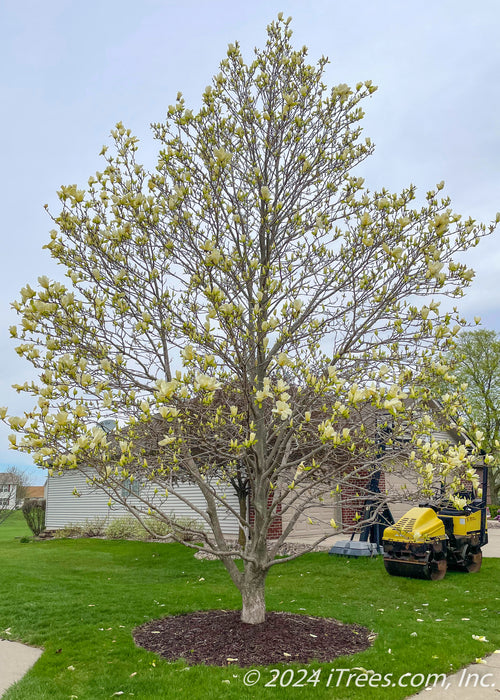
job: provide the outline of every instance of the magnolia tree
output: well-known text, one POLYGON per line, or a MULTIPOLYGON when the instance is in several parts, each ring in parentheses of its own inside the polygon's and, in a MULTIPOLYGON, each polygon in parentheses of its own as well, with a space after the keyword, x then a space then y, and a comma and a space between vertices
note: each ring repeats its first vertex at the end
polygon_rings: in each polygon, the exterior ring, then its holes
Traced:
MULTIPOLYGON (((21 320, 10 332, 21 341, 16 350, 38 369, 39 381, 17 386, 37 401, 31 412, 10 418, 12 448, 32 453, 36 462, 56 473, 77 468, 154 532, 156 520, 169 523, 175 537, 184 538, 183 527, 169 515, 176 496, 205 527, 189 524, 190 545, 219 556, 242 597, 242 621, 261 624, 265 614, 265 578, 271 567, 289 559, 275 557, 310 503, 323 504, 329 529, 321 531, 311 546, 343 528, 331 515, 337 498, 354 506, 360 520, 369 477, 381 467, 406 474, 407 495, 427 495, 442 478, 453 491, 464 478, 473 479, 473 450, 430 440, 434 418, 428 407, 430 376, 448 374, 441 355, 463 324, 456 311, 442 312, 438 296, 460 297, 474 275, 455 255, 477 244, 488 229, 453 213, 439 183, 416 208, 414 186, 396 194, 368 191, 354 170, 374 150, 369 139, 361 140, 362 101, 376 90, 370 81, 327 88, 323 82, 326 58, 310 66, 306 48, 293 49, 289 21, 280 16, 268 28, 267 44, 247 64, 237 44, 230 45, 219 72, 204 92, 199 112, 188 109, 180 92, 163 122, 152 126, 160 148, 156 169, 149 173, 136 159, 138 141, 120 122, 112 132, 113 149, 102 148, 106 165, 81 189, 74 185, 60 188, 61 213, 52 215, 55 226, 47 249, 66 271, 66 283, 40 277, 37 290, 26 285, 15 305, 21 320), (222 515, 229 514, 240 530, 240 549, 226 531, 222 515), (283 520, 283 533, 270 545, 265 536, 278 514, 283 520), (193 485, 204 500, 187 497, 193 485)), ((456 396, 450 391, 443 398, 440 426, 452 419, 456 396)))

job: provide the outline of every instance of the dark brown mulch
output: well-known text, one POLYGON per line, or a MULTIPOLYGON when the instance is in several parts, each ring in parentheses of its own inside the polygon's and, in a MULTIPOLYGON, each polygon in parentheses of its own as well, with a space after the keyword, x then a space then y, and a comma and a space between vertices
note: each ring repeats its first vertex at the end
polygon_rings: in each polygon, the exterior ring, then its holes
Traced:
POLYGON ((200 664, 226 666, 232 663, 242 666, 264 665, 295 662, 306 663, 313 661, 328 662, 339 656, 361 652, 371 645, 370 631, 358 625, 347 625, 336 620, 289 613, 267 612, 265 623, 256 626, 242 623, 240 619, 240 611, 211 610, 170 617, 150 622, 136 629, 133 634, 136 644, 160 655, 169 661, 184 659, 189 665, 200 664))

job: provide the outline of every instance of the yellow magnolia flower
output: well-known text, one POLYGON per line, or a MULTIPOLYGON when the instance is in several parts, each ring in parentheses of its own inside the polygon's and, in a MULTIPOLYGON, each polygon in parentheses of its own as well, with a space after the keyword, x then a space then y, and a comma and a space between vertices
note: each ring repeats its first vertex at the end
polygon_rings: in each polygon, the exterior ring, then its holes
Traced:
POLYGON ((321 435, 321 438, 325 440, 332 440, 336 444, 340 438, 338 433, 329 422, 324 422, 319 425, 318 429, 321 435))
POLYGON ((56 416, 56 423, 61 426, 65 425, 67 423, 68 419, 68 412, 64 411, 60 411, 56 416))
POLYGON ((288 403, 284 402, 285 401, 277 400, 275 408, 271 411, 280 416, 281 420, 285 420, 292 415, 292 410, 288 403))
POLYGON ((248 439, 247 440, 243 442, 243 445, 248 448, 249 447, 256 443, 256 436, 255 432, 251 432, 248 439))
POLYGON ((11 428, 16 430, 20 428, 23 428, 26 423, 27 418, 23 418, 16 416, 15 416, 8 419, 11 428))
POLYGON ((179 386, 179 382, 175 379, 169 382, 162 380, 157 380, 158 393, 158 397, 161 399, 166 398, 170 398, 179 386))
POLYGON ((287 353, 283 352, 279 354, 277 360, 278 365, 283 366, 293 366, 293 361, 288 357, 287 353))
POLYGON ((428 272, 429 276, 437 276, 440 272, 443 267, 443 263, 439 261, 434 261, 428 265, 428 272))
POLYGON ((174 442, 175 442, 176 438, 173 436, 165 436, 165 438, 157 443, 160 446, 166 446, 174 442))
POLYGON ((365 399, 365 392, 363 389, 359 389, 357 385, 355 384, 354 384, 349 391, 349 400, 353 403, 357 403, 365 399))
POLYGON ((204 374, 197 374, 195 380, 194 386, 196 390, 202 389, 208 391, 214 391, 220 388, 221 384, 214 378, 204 374))
POLYGON ((205 259, 206 263, 209 264, 213 264, 217 265, 220 261, 222 258, 222 254, 220 250, 216 248, 214 248, 205 259))
POLYGON ((388 410, 389 412, 394 413, 400 410, 402 410, 403 406, 402 402, 397 398, 395 397, 388 400, 385 400, 383 405, 384 409, 388 410))
POLYGON ((112 366, 108 359, 103 359, 100 363, 101 368, 105 371, 107 372, 111 371, 112 367, 112 366))
POLYGON ((452 496, 451 499, 450 499, 456 509, 461 510, 464 508, 467 503, 467 499, 465 498, 461 498, 457 496, 452 496))
POLYGON ((188 345, 182 350, 180 354, 186 362, 188 362, 194 359, 194 351, 192 346, 188 345))
POLYGON ((276 385, 276 389, 278 393, 282 393, 288 390, 289 389, 289 385, 285 383, 282 379, 279 379, 276 385))
POLYGON ((232 154, 228 152, 223 148, 215 149, 213 152, 216 159, 217 164, 223 167, 229 164, 232 158, 232 154))
POLYGON ((261 189, 261 198, 265 201, 267 202, 271 200, 271 193, 268 187, 266 186, 262 186, 261 189))
POLYGON ((172 419, 178 416, 179 416, 180 412, 179 410, 172 406, 162 406, 158 409, 161 416, 166 419, 172 419))

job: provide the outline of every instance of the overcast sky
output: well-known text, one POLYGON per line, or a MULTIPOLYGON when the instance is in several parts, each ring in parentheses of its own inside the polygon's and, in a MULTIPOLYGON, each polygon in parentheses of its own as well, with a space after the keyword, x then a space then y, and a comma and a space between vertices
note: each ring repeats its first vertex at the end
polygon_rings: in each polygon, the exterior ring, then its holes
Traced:
MULTIPOLYGON (((56 190, 63 184, 84 184, 103 165, 98 153, 109 140, 109 131, 119 119, 142 140, 142 162, 153 167, 156 149, 148 124, 161 120, 180 89, 189 107, 198 108, 201 93, 211 80, 230 42, 239 41, 246 56, 265 43, 265 27, 281 11, 292 16, 295 46, 308 45, 311 63, 324 54, 331 60, 326 76, 328 85, 370 79, 380 88, 365 105, 364 130, 378 148, 363 173, 370 189, 398 190, 413 182, 422 194, 443 179, 455 210, 488 224, 500 209, 499 44, 500 5, 497 0, 436 0, 405 2, 401 0, 280 0, 88 0, 79 3, 74 0, 2 0, 0 7, 0 64, 2 72, 3 107, 0 113, 2 145, 0 198, 2 207, 0 293, 0 404, 17 413, 30 408, 26 398, 16 395, 9 385, 29 379, 29 365, 18 359, 7 328, 17 320, 9 306, 23 285, 43 274, 62 280, 64 272, 55 267, 42 247, 48 240, 51 223, 43 207, 46 202, 57 212, 56 190)), ((500 331, 500 304, 497 290, 500 273, 499 231, 466 257, 476 271, 475 283, 461 305, 465 317, 482 316, 484 327, 500 331)), ((0 471, 10 464, 29 468, 30 459, 7 449, 8 430, 0 427, 0 471)), ((44 473, 34 469, 31 483, 43 483, 44 473)))

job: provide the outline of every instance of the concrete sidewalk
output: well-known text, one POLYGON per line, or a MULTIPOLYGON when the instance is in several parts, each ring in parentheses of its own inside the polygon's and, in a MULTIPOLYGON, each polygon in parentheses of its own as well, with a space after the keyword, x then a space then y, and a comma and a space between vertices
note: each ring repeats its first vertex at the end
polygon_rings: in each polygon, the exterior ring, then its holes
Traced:
POLYGON ((500 696, 500 651, 485 658, 482 664, 473 664, 446 678, 445 682, 431 688, 426 689, 416 694, 407 697, 434 700, 470 700, 474 698, 481 700, 497 700, 500 696))
POLYGON ((42 650, 37 648, 27 646, 16 642, 5 640, 0 640, 0 698, 8 687, 21 679, 24 675, 36 662, 42 654, 42 650))

